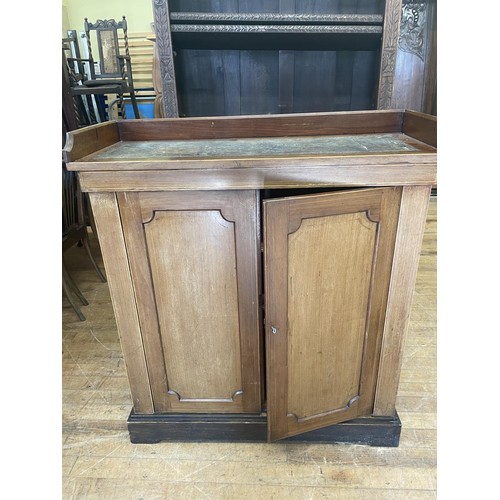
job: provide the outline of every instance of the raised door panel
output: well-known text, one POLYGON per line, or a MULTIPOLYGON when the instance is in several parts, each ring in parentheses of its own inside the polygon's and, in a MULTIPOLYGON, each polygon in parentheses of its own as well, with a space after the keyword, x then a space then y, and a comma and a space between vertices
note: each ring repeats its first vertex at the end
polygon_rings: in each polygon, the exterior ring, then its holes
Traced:
POLYGON ((223 218, 220 211, 214 210, 198 211, 157 211, 152 220, 144 225, 157 304, 160 331, 166 333, 162 336, 165 364, 168 368, 169 394, 175 396, 181 401, 230 401, 241 393, 241 356, 239 342, 239 327, 235 245, 234 240, 234 223, 223 218))
POLYGON ((146 351, 155 411, 194 412, 259 412, 261 402, 260 397, 258 289, 258 266, 257 199, 254 190, 241 192, 129 193, 119 195, 120 208, 137 302, 142 304, 143 311, 139 311, 144 342, 150 347, 146 351))
POLYGON ((401 194, 400 187, 342 192, 264 201, 265 229, 266 335, 269 439, 273 440, 295 435, 371 413, 375 394, 376 376, 401 194))

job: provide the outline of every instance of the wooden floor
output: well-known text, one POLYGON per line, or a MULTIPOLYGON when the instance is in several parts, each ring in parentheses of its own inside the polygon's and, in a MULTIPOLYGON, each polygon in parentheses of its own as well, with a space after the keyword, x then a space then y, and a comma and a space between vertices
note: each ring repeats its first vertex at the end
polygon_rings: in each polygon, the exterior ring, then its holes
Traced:
MULTIPOLYGON (((67 302, 63 298, 63 361, 62 365, 63 399, 62 427, 63 431, 63 499, 216 499, 311 499, 322 498, 345 499, 436 499, 436 221, 437 215, 436 198, 432 198, 422 250, 397 402, 397 408, 403 425, 400 446, 396 448, 376 448, 354 445, 284 444, 221 444, 217 443, 134 445, 129 442, 126 421, 131 408, 131 401, 107 284, 100 282, 81 248, 75 247, 67 253, 68 268, 89 302, 82 310, 87 319, 81 323, 67 302)), ((102 266, 96 239, 92 238, 92 245, 102 266)))

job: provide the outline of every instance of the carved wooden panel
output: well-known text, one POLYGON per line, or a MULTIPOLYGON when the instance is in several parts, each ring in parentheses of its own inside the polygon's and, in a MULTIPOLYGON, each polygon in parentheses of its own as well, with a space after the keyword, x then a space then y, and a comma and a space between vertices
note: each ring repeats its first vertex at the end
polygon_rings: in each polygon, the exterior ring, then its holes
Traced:
POLYGON ((377 109, 390 109, 392 105, 397 55, 401 13, 401 6, 402 0, 386 0, 384 22, 382 46, 379 78, 378 101, 377 109))
POLYGON ((392 107, 401 109, 405 108, 428 113, 436 114, 436 34, 437 30, 436 11, 436 0, 429 0, 422 2, 415 2, 404 0, 401 15, 401 25, 399 39, 399 45, 395 73, 394 95, 392 101, 392 107))
POLYGON ((162 88, 163 112, 163 116, 167 118, 174 118, 179 116, 178 109, 174 62, 174 54, 172 44, 170 29, 170 16, 168 2, 167 0, 153 0, 153 8, 156 43, 162 88))
POLYGON ((223 412, 256 412, 260 410, 259 312, 255 305, 258 301, 258 275, 257 208, 255 191, 217 193, 124 193, 119 196, 125 236, 144 341, 146 345, 149 373, 156 411, 223 412))
POLYGON ((401 195, 401 188, 381 188, 264 201, 265 237, 266 333, 269 439, 275 440, 372 413, 378 364, 401 195))

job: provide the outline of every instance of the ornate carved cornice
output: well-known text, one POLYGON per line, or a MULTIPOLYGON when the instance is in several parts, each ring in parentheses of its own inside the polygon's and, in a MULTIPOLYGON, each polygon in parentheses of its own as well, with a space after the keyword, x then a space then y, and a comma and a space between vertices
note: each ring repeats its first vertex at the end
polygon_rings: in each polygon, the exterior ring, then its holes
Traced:
POLYGON ((400 30, 399 43, 399 47, 402 51, 413 54, 420 58, 424 62, 424 29, 426 22, 427 7, 425 3, 405 3, 402 7, 401 25, 400 30))
POLYGON ((323 23, 334 24, 382 24, 384 16, 378 15, 350 14, 288 14, 266 13, 217 13, 195 12, 172 12, 170 16, 172 24, 176 24, 180 22, 193 22, 208 23, 212 22, 231 23, 265 23, 306 24, 323 23))
POLYGON ((170 26, 173 33, 255 33, 294 33, 315 34, 326 33, 331 34, 335 33, 344 34, 382 34, 382 26, 346 26, 338 25, 332 26, 322 25, 318 26, 310 25, 223 25, 215 24, 211 25, 191 24, 178 24, 170 26))

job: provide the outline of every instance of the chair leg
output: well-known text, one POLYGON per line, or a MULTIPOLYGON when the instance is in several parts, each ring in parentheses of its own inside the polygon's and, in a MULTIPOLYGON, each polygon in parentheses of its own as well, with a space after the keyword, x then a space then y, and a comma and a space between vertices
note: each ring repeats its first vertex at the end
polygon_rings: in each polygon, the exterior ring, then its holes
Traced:
POLYGON ((87 216, 88 216, 88 220, 93 234, 97 237, 97 232, 94 218, 92 209, 88 195, 88 193, 83 193, 84 201, 84 210, 87 216))
POLYGON ((97 232, 95 224, 95 221, 93 216, 92 211, 89 211, 89 221, 91 229, 93 234, 97 236, 97 232))
POLYGON ((75 299, 75 293, 85 306, 89 304, 76 286, 72 280, 63 262, 62 271, 62 285, 64 293, 70 303, 70 304, 80 320, 81 321, 85 321, 86 319, 81 310, 75 299))
POLYGON ((95 270, 99 277, 102 282, 106 282, 106 278, 101 271, 97 264, 91 251, 87 235, 81 240, 83 241, 83 245, 90 260, 95 270))
POLYGON ((137 102, 136 96, 134 91, 133 90, 130 94, 132 105, 134 112, 135 117, 136 119, 140 119, 140 115, 138 107, 137 102))
POLYGON ((99 123, 99 121, 96 116, 94 108, 94 104, 92 99, 92 95, 89 94, 85 96, 87 102, 87 106, 89 115, 89 123, 90 125, 99 123))
POLYGON ((83 305, 88 305, 88 302, 73 280, 66 267, 63 260, 62 270, 63 282, 67 285, 68 289, 72 291, 73 295, 75 295, 79 298, 83 305))
POLYGON ((120 93, 118 97, 118 118, 121 119, 126 119, 126 111, 125 106, 123 93, 120 93))
POLYGON ((101 99, 101 94, 95 94, 94 96, 99 116, 100 121, 101 123, 109 120, 109 114, 107 117, 107 114, 105 110, 105 107, 101 99))

